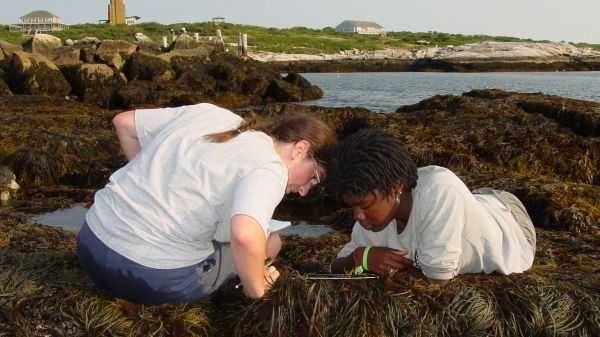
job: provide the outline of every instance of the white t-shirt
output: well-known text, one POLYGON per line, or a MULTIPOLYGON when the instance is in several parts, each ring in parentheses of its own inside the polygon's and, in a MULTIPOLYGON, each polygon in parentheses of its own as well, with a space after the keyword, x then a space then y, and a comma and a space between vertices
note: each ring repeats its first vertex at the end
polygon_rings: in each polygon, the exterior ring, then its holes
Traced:
POLYGON ((450 170, 435 165, 418 169, 417 185, 412 192, 412 208, 407 225, 403 232, 398 235, 396 221, 392 220, 381 232, 366 231, 357 221, 353 227, 352 240, 339 252, 338 257, 348 256, 358 247, 363 247, 368 245, 394 248, 408 252, 406 257, 416 262, 424 275, 432 279, 450 279, 459 274, 470 273, 490 273, 495 271, 504 274, 519 273, 529 269, 533 262, 533 251, 522 230, 509 209, 493 194, 473 195, 462 181, 450 170))
POLYGON ((212 241, 230 242, 230 219, 237 214, 248 215, 255 219, 263 229, 266 237, 270 234, 270 220, 274 210, 284 196, 288 173, 287 168, 274 149, 272 138, 262 132, 247 131, 224 143, 213 143, 203 138, 207 134, 234 129, 240 125, 241 118, 229 111, 210 104, 200 104, 175 108, 136 110, 135 115, 136 130, 142 149, 128 164, 114 173, 105 187, 96 193, 94 203, 85 218, 90 228, 100 240, 116 252, 144 266, 160 269, 169 269, 189 266, 201 261, 214 251, 212 241))

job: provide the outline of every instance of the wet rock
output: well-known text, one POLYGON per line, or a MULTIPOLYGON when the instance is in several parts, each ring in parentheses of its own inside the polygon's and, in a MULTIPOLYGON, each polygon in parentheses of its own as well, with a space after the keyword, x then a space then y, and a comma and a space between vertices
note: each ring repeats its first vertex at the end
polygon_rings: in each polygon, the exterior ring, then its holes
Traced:
POLYGON ((20 188, 19 184, 17 183, 15 174, 11 170, 8 166, 2 165, 0 167, 0 201, 1 205, 6 206, 12 197, 20 188))
POLYGON ((0 69, 0 95, 12 95, 12 92, 9 87, 5 82, 6 78, 4 70, 3 71, 1 67, 0 69))
POLYGON ((7 70, 7 75, 8 83, 13 92, 19 94, 47 95, 54 96, 65 96, 71 91, 71 87, 57 67, 52 62, 42 55, 22 52, 14 52, 7 70))
POLYGON ((118 54, 124 59, 128 59, 137 49, 136 45, 125 41, 119 40, 105 40, 100 43, 97 49, 97 53, 101 58, 103 54, 118 54))
POLYGON ((206 68, 201 70, 201 69, 196 69, 188 70, 184 72, 179 76, 178 81, 185 84, 191 91, 208 96, 213 96, 216 91, 216 87, 217 83, 215 79, 206 72, 206 68))
POLYGON ((175 62, 194 62, 194 60, 199 60, 203 61, 208 59, 213 52, 214 48, 208 45, 202 45, 192 49, 182 49, 172 50, 166 53, 160 54, 159 57, 163 59, 172 63, 175 62))
POLYGON ((2 63, 2 61, 10 57, 14 52, 19 51, 23 51, 23 49, 21 46, 13 44, 3 41, 0 40, 0 66, 2 63))
POLYGON ((136 51, 137 47, 136 45, 125 41, 117 40, 104 40, 97 48, 95 55, 95 59, 99 62, 107 64, 116 69, 122 70, 125 63, 128 58, 136 51))
POLYGON ((132 81, 118 90, 116 93, 117 106, 124 108, 135 108, 165 106, 173 106, 180 102, 191 102, 187 104, 201 102, 199 101, 192 101, 194 97, 197 99, 205 98, 201 94, 190 92, 189 87, 183 83, 177 82, 160 82, 138 81, 132 81))
POLYGON ((292 72, 287 75, 283 80, 301 89, 301 100, 312 100, 317 99, 323 97, 323 91, 318 87, 313 85, 303 77, 301 75, 292 72))
POLYGON ((102 63, 106 64, 120 71, 122 70, 125 64, 125 61, 121 55, 122 54, 109 52, 101 53, 97 53, 96 51, 95 59, 102 63))
POLYGON ((63 67, 62 72, 73 88, 73 94, 81 96, 82 101, 87 102, 105 108, 109 108, 115 105, 115 94, 118 89, 127 83, 125 76, 121 73, 105 64, 83 64, 78 66, 63 67))
POLYGON ((44 52, 43 55, 53 62, 56 66, 69 65, 74 65, 80 63, 80 49, 69 46, 64 46, 66 47, 62 47, 54 49, 50 49, 44 52))
POLYGON ((12 95, 12 92, 9 87, 4 80, 5 79, 0 78, 0 96, 3 95, 12 95))
POLYGON ((132 55, 132 56, 127 62, 123 70, 124 73, 129 81, 139 80, 154 81, 154 82, 167 81, 174 79, 175 75, 168 62, 158 57, 139 52, 132 55))
POLYGON ((82 62, 87 63, 93 63, 95 60, 96 52, 97 48, 95 44, 90 44, 88 45, 84 45, 76 47, 79 48, 80 52, 80 58, 82 62))
POLYGON ((291 101, 302 101, 302 93, 301 89, 293 85, 288 82, 281 80, 272 80, 269 84, 267 91, 267 95, 273 98, 278 101, 284 101, 282 102, 291 101))
POLYGON ((261 96, 266 96, 269 86, 270 82, 270 78, 265 74, 258 72, 254 72, 249 74, 247 78, 242 82, 242 88, 243 92, 250 94, 261 96))
POLYGON ((105 167, 103 160, 109 156, 119 154, 119 146, 112 130, 111 121, 113 114, 93 106, 62 98, 38 96, 17 95, 13 96, 0 96, 0 118, 4 121, 0 126, 0 136, 2 143, 0 150, 0 163, 11 167, 22 187, 26 190, 36 186, 54 186, 58 184, 85 187, 88 180, 87 173, 94 167, 105 167))

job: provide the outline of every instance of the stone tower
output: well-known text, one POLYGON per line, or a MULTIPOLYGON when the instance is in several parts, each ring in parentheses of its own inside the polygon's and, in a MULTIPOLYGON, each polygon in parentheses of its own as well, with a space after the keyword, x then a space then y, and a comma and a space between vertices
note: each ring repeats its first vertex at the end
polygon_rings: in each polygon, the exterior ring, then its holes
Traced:
POLYGON ((108 7, 108 23, 111 25, 126 24, 125 7, 123 0, 110 0, 110 3, 108 7))

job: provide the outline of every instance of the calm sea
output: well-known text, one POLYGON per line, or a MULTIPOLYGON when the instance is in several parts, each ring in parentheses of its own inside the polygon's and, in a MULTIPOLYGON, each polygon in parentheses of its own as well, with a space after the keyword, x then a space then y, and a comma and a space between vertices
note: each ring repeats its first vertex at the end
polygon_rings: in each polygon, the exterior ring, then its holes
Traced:
POLYGON ((438 73, 416 72, 396 72, 392 73, 307 73, 301 74, 313 84, 318 86, 324 90, 325 96, 319 100, 303 102, 303 104, 338 107, 348 106, 357 107, 363 107, 373 111, 382 112, 392 112, 402 105, 413 104, 435 95, 444 94, 460 95, 473 89, 493 88, 511 91, 533 93, 538 92, 572 98, 600 102, 600 72, 528 72, 476 73, 438 73))

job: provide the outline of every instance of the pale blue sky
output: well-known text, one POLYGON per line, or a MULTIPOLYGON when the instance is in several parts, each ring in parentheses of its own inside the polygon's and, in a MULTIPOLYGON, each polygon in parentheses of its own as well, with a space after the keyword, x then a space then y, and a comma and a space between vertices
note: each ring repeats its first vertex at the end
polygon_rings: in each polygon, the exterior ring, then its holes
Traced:
MULTIPOLYGON (((497 35, 558 41, 600 43, 600 0, 416 0, 304 0, 300 1, 270 0, 237 1, 229 0, 171 0, 162 2, 147 0, 125 0, 128 15, 137 15, 145 22, 154 21, 162 23, 198 22, 208 21, 215 16, 223 16, 228 22, 282 28, 301 26, 312 28, 334 27, 345 19, 376 21, 388 31, 405 31, 420 32, 435 31, 451 33, 497 35)), ((19 17, 33 10, 44 9, 60 16, 65 23, 96 23, 101 19, 106 19, 109 0, 28 0, 13 1, 3 0, 0 24, 19 23, 19 17)))

